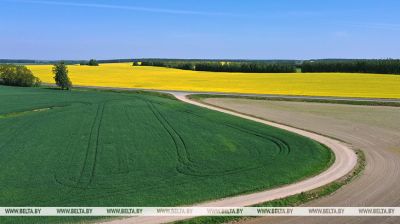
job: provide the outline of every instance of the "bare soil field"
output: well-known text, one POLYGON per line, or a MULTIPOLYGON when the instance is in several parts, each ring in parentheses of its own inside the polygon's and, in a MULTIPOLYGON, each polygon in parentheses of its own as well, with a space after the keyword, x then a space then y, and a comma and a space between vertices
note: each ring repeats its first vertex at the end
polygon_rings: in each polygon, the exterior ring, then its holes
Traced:
MULTIPOLYGON (((307 206, 400 206, 400 107, 362 106, 320 103, 289 102, 225 98, 210 98, 203 100, 210 104, 273 121, 304 129, 310 130, 342 140, 350 144, 354 147, 364 151, 367 165, 362 176, 342 188, 330 196, 308 203, 307 206)), ((323 218, 291 217, 263 218, 265 217, 242 221, 245 223, 305 223, 309 224, 316 223, 333 224, 344 223, 400 223, 400 217, 347 217, 323 218)))

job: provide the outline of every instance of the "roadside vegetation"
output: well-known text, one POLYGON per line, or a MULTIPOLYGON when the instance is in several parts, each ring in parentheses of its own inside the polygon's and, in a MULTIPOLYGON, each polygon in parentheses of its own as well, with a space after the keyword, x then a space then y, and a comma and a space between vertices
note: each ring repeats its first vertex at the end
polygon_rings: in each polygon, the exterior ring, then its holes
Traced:
POLYGON ((33 74, 26 66, 20 65, 16 65, 7 64, 3 65, 0 65, 0 84, 12 86, 31 87, 36 87, 41 85, 41 82, 39 78, 33 75, 33 74))
MULTIPOLYGON (((9 130, 0 134, 1 165, 0 182, 2 186, 0 193, 0 205, 7 206, 170 206, 184 205, 272 188, 297 181, 314 175, 326 169, 332 160, 332 152, 322 145, 307 138, 282 130, 232 116, 204 109, 165 97, 144 93, 134 93, 91 90, 56 91, 46 88, 20 88, 0 86, 0 130, 9 130)), ((3 217, 0 223, 54 223, 84 220, 86 218, 61 217, 31 218, 33 219, 3 217)))

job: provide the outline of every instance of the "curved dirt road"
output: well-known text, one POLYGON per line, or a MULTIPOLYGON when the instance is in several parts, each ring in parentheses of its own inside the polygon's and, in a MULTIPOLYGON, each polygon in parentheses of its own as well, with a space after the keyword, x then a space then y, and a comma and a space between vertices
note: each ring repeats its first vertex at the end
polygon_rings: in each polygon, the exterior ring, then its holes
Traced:
MULTIPOLYGON (((366 157, 367 164, 362 176, 337 191, 333 195, 310 202, 304 206, 379 206, 400 207, 400 107, 363 106, 321 103, 313 103, 255 100, 226 98, 209 98, 204 102, 274 121, 314 131, 346 141, 354 147, 362 150, 366 157)), ((243 221, 243 223, 260 224, 274 223, 281 224, 296 224, 300 223, 315 224, 319 223, 330 224, 378 224, 382 223, 389 224, 400 224, 400 217, 279 217, 275 218, 259 218, 243 221)))
MULTIPOLYGON (((242 206, 248 206, 285 197, 314 189, 320 187, 338 179, 349 173, 353 169, 357 162, 357 157, 352 149, 347 145, 339 141, 313 133, 287 126, 244 115, 215 107, 203 104, 187 99, 187 93, 178 93, 174 92, 173 95, 178 99, 184 102, 233 115, 279 128, 308 137, 324 144, 330 148, 335 153, 335 161, 332 166, 322 173, 314 177, 292 184, 281 187, 276 189, 272 189, 260 192, 237 196, 199 204, 195 206, 206 207, 242 206)), ((133 217, 124 219, 110 221, 104 223, 112 224, 135 223, 147 224, 154 223, 162 223, 171 222, 189 218, 187 217, 133 217)))

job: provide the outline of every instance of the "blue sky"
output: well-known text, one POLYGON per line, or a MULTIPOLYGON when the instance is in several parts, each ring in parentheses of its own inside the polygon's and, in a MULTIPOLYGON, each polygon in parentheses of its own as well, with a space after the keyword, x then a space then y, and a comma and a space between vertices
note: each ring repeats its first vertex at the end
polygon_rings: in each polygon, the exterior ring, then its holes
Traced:
POLYGON ((249 0, 245 1, 225 0, 151 0, 142 1, 128 0, 99 1, 81 0, 0 0, 0 58, 47 59, 85 59, 94 58, 98 59, 155 57, 162 58, 288 59, 335 58, 400 58, 400 0, 298 0, 249 0))

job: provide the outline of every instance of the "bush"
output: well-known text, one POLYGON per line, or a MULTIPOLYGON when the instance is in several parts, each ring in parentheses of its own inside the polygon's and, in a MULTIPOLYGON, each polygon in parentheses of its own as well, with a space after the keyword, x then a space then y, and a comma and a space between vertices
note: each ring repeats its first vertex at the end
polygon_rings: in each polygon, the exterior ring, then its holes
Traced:
POLYGON ((61 87, 62 90, 67 89, 65 90, 69 90, 72 86, 72 84, 68 76, 68 71, 67 66, 63 63, 58 63, 60 64, 55 64, 53 68, 53 74, 55 75, 54 78, 57 86, 61 87))
POLYGON ((31 71, 25 66, 19 65, 0 65, 0 83, 5 85, 16 86, 29 87, 40 86, 41 82, 39 78, 35 77, 31 71))

